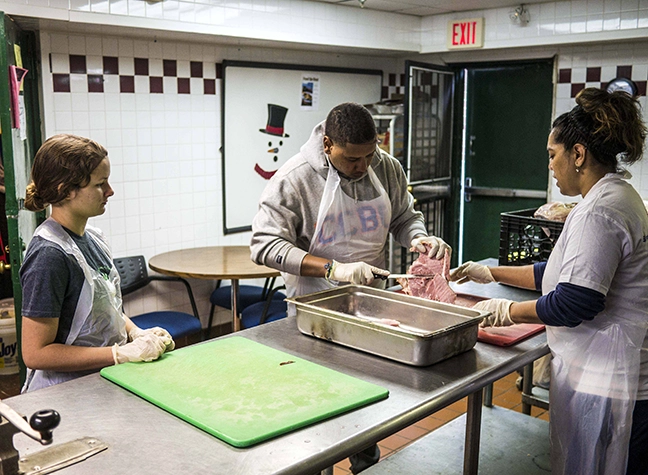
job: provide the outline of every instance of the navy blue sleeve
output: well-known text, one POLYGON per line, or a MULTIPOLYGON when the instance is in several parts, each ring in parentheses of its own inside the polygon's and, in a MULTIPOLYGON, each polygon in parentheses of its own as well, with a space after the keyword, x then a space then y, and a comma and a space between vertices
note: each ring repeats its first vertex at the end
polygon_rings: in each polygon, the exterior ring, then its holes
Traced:
POLYGON ((605 308, 605 296, 601 293, 588 288, 568 283, 559 283, 555 290, 539 298, 536 304, 536 311, 540 320, 547 325, 556 326, 576 327, 584 320, 590 321, 605 308))
POLYGON ((542 281, 546 267, 547 261, 535 263, 533 268, 534 276, 535 289, 541 292, 542 286, 542 281))

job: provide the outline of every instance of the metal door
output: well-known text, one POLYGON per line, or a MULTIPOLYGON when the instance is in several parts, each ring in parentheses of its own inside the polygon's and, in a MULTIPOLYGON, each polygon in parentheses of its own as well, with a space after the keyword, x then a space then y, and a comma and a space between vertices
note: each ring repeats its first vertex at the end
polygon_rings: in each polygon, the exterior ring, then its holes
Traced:
POLYGON ((553 90, 553 59, 528 62, 508 63, 485 66, 472 65, 462 68, 464 110, 463 115, 461 175, 461 188, 459 208, 459 245, 456 253, 460 262, 499 256, 500 213, 537 207, 546 202, 549 178, 546 142, 551 122, 553 90))
MULTIPOLYGON (((402 162, 407 176, 411 192, 415 199, 415 208, 423 213, 429 234, 441 237, 449 243, 452 230, 451 182, 453 140, 452 142, 454 97, 454 70, 435 65, 406 61, 405 132, 405 156, 402 162)), ((407 266, 413 259, 413 255, 405 248, 396 247, 393 252, 391 270, 397 272, 405 272, 407 266)))
MULTIPOLYGON (((43 219, 45 213, 33 213, 23 209, 26 186, 30 179, 30 171, 34 154, 41 142, 38 85, 39 76, 35 34, 24 31, 9 17, 0 12, 0 38, 4 47, 0 49, 0 83, 5 86, 0 88, 0 118, 2 149, 2 159, 5 175, 6 199, 5 209, 9 234, 8 252, 15 304, 17 337, 20 342, 22 296, 19 278, 19 269, 22 261, 25 244, 31 237, 39 221, 43 219), (12 65, 28 71, 16 94, 12 94, 11 82, 14 74, 12 65)), ((25 372, 18 344, 22 382, 25 372)))

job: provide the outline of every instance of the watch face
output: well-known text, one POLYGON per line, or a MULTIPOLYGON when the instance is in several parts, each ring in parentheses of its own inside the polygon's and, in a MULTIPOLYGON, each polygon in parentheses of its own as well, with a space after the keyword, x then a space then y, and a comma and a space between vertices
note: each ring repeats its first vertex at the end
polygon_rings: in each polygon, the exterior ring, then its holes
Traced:
POLYGON ((605 89, 609 92, 622 91, 627 93, 632 96, 637 95, 637 87, 633 81, 629 79, 625 78, 616 78, 609 82, 605 89))

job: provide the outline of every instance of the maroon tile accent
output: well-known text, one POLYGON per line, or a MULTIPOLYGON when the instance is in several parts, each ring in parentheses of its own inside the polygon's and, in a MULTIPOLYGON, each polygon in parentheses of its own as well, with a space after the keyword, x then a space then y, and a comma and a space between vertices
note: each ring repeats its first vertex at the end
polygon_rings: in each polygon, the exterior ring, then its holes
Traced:
POLYGON ((150 89, 150 93, 163 93, 163 78, 161 77, 149 77, 150 89))
POLYGON ((103 74, 119 74, 118 57, 109 57, 103 56, 103 74))
POLYGON ((643 80, 645 81, 635 81, 636 86, 637 84, 638 92, 638 96, 646 96, 647 86, 647 81, 643 80))
POLYGON ((216 63, 216 79, 222 79, 223 75, 222 67, 222 63, 216 63))
POLYGON ((400 86, 405 86, 406 81, 405 74, 401 74, 400 77, 400 86))
POLYGON ((134 67, 135 75, 145 76, 149 76, 149 62, 148 58, 134 58, 134 67))
POLYGON ((624 77, 630 79, 631 79, 632 73, 632 66, 630 65, 628 66, 617 66, 617 77, 624 77))
POLYGON ((177 76, 177 64, 176 60, 163 60, 163 75, 165 76, 169 76, 173 77, 177 76))
POLYGON ((120 92, 123 93, 134 93, 135 89, 134 76, 120 76, 120 92))
POLYGON ((177 81, 178 85, 177 83, 178 94, 190 94, 190 79, 188 78, 178 78, 177 81))
POLYGON ((594 67, 590 68, 586 68, 586 81, 589 82, 600 82, 601 80, 601 67, 594 67))
POLYGON ((571 79, 572 71, 571 69, 560 69, 559 72, 559 78, 558 82, 561 83, 571 83, 571 79))
POLYGON ((201 62, 197 62, 191 61, 190 64, 190 76, 193 78, 202 78, 203 76, 203 63, 201 62))
MULTIPOLYGON (((432 85, 430 89, 430 97, 433 98, 438 98, 439 96, 439 86, 437 85, 432 85)), ((403 88, 404 90, 404 87, 403 88)))
POLYGON ((87 77, 88 91, 90 93, 103 93, 104 91, 103 75, 91 75, 90 73, 87 77))
POLYGON ((65 92, 70 93, 70 74, 53 74, 53 88, 54 92, 65 92))
POLYGON ((389 96, 389 87, 387 86, 382 86, 381 93, 381 99, 387 99, 389 96))
POLYGON ((421 74, 420 80, 420 84, 425 86, 429 86, 432 85, 432 80, 433 78, 432 73, 425 72, 421 74))
POLYGON ((571 97, 574 98, 581 90, 585 88, 585 83, 572 83, 571 86, 571 97))
POLYGON ((215 95, 216 93, 215 83, 215 79, 204 79, 204 94, 209 95, 215 95))
POLYGON ((388 85, 391 86, 396 86, 396 74, 390 73, 389 76, 388 81, 388 85))
POLYGON ((84 55, 69 55, 70 73, 76 73, 85 74, 87 73, 86 58, 84 55))

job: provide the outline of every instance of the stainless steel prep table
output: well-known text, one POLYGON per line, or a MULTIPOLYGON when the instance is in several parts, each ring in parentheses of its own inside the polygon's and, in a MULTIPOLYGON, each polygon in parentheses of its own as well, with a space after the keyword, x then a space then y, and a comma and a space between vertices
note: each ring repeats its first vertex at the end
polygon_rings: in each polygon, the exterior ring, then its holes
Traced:
MULTIPOLYGON (((234 448, 134 395, 96 374, 6 400, 7 404, 28 417, 38 409, 53 408, 61 413, 62 422, 54 432, 54 444, 86 436, 96 437, 109 444, 110 449, 59 472, 66 475, 112 475, 116 473, 143 474, 159 473, 172 474, 202 473, 253 474, 314 474, 464 397, 469 396, 468 426, 478 430, 483 387, 549 352, 544 332, 507 349, 478 342, 472 350, 434 365, 421 368, 394 362, 300 334, 293 318, 286 318, 236 334, 387 388, 390 392, 389 398, 354 411, 245 449, 234 448)), ((519 299, 533 298, 533 294, 496 284, 475 287, 466 283, 459 291, 519 299)), ((478 433, 477 437, 467 438, 464 473, 477 473, 478 433)), ((13 439, 21 455, 43 448, 20 433, 13 439)))

